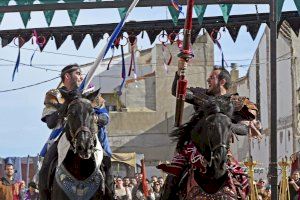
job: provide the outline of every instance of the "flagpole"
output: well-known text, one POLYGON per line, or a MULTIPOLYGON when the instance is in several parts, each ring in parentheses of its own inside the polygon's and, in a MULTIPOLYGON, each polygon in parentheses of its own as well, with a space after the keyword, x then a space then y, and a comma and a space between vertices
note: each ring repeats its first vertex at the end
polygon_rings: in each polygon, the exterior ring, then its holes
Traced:
POLYGON ((179 127, 182 123, 185 98, 186 95, 187 81, 185 78, 185 70, 187 67, 189 61, 193 56, 191 48, 191 44, 192 24, 192 17, 194 2, 194 0, 188 0, 187 7, 187 12, 185 21, 184 34, 183 45, 181 51, 178 56, 179 58, 178 64, 179 72, 179 79, 177 83, 176 101, 175 120, 175 127, 179 127))
POLYGON ((130 13, 137 4, 140 1, 138 0, 134 0, 128 9, 125 16, 124 17, 116 27, 112 34, 111 34, 110 38, 103 48, 101 50, 93 65, 84 79, 84 80, 80 87, 80 89, 84 94, 84 90, 86 90, 92 79, 98 66, 100 65, 109 49, 117 37, 118 37, 121 30, 124 25, 126 20, 130 13))

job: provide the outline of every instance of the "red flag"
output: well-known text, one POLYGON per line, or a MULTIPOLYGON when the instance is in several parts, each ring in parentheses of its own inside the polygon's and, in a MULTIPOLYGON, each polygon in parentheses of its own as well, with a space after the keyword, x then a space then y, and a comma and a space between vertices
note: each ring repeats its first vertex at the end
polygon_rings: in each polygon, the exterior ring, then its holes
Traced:
POLYGON ((146 181, 147 177, 145 163, 144 164, 144 159, 142 159, 141 162, 142 165, 141 172, 143 176, 142 181, 142 185, 144 196, 147 197, 149 196, 148 191, 148 185, 146 181))

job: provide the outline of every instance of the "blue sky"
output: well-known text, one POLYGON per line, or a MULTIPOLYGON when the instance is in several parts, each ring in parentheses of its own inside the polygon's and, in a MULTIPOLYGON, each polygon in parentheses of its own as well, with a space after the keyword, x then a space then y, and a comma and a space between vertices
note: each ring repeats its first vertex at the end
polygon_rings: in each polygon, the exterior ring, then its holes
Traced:
MULTIPOLYGON (((49 89, 58 87, 59 79, 47 83, 26 89, 5 93, 0 93, 0 157, 17 156, 37 155, 50 134, 50 130, 40 121, 43 105, 44 95, 49 89)), ((43 52, 36 52, 35 56, 33 60, 33 65, 59 70, 64 66, 71 63, 83 64, 94 61, 100 50, 106 40, 102 40, 94 50, 91 40, 87 35, 78 51, 70 37, 70 35, 58 51, 56 49, 54 41, 49 41, 43 52), (74 56, 63 55, 48 53, 45 51, 66 54, 70 54, 74 56)), ((32 84, 53 78, 59 75, 59 72, 55 72, 38 69, 20 65, 19 71, 16 75, 14 83, 11 78, 18 51, 11 42, 7 47, 0 48, 0 90, 10 89, 32 84), (14 62, 3 61, 2 59, 10 60, 14 62)), ((227 32, 223 33, 220 42, 222 46, 227 62, 235 62, 241 65, 245 65, 249 64, 251 60, 262 33, 265 26, 262 26, 256 40, 253 42, 245 27, 241 28, 236 43, 233 42, 230 36, 227 32)), ((76 25, 93 24, 110 23, 119 22, 120 18, 117 9, 96 9, 92 10, 81 10, 76 25)), ((128 20, 140 21, 147 20, 170 19, 170 16, 166 10, 165 6, 160 8, 136 8, 130 15, 128 20)), ((0 27, 0 30, 24 28, 20 15, 17 13, 6 13, 0 27)), ((46 27, 47 25, 42 12, 32 12, 27 28, 46 27)), ((51 26, 66 26, 71 25, 66 11, 56 11, 51 26)), ((234 5, 230 14, 235 14, 256 13, 255 5, 234 5)), ((205 16, 218 16, 222 14, 219 6, 208 6, 205 16)), ((33 50, 21 49, 21 62, 29 64, 33 50)), ((286 0, 284 5, 283 10, 296 10, 293 0, 286 0)), ((142 49, 151 47, 150 42, 145 38, 138 41, 138 46, 142 49)), ((268 12, 268 6, 260 5, 258 7, 259 12, 268 12)), ((215 59, 217 63, 220 61, 220 54, 217 48, 215 48, 215 59)), ((37 47, 29 42, 24 45, 24 48, 33 49, 37 47)))

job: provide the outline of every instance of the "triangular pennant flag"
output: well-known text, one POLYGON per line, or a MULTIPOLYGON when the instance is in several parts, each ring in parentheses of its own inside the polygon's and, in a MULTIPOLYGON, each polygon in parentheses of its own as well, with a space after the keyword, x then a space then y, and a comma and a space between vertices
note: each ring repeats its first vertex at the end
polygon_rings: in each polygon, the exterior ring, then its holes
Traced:
MULTIPOLYGON (((8 4, 10 0, 3 0, 1 1, 0 2, 0 7, 3 6, 8 6, 8 4)), ((0 25, 2 21, 4 16, 4 13, 0 13, 0 25)))
POLYGON ((48 11, 44 11, 44 15, 48 26, 50 26, 51 23, 54 15, 55 11, 50 10, 48 11))
MULTIPOLYGON (((30 12, 20 12, 21 17, 24 25, 26 27, 28 22, 30 19, 30 12)), ((27 0, 15 0, 18 5, 32 5, 33 3, 33 1, 27 0)))
POLYGON ((75 10, 73 9, 69 10, 68 9, 68 14, 70 18, 70 20, 72 24, 72 26, 74 26, 78 17, 79 13, 80 10, 78 9, 75 10))
MULTIPOLYGON (((126 7, 122 8, 118 8, 118 11, 121 19, 123 19, 125 16, 128 10, 128 8, 124 8, 126 7)), ((116 1, 122 1, 120 0, 113 0, 116 1)))
POLYGON ((12 41, 15 37, 13 34, 11 35, 2 35, 1 37, 1 41, 2 47, 4 47, 12 42, 12 41))
POLYGON ((194 5, 194 9, 196 13, 198 20, 199 24, 202 25, 203 19, 207 6, 208 5, 194 5))
POLYGON ((256 37, 260 27, 260 24, 254 24, 252 25, 247 25, 247 30, 250 34, 253 40, 255 40, 256 37))
POLYGON ((21 12, 20 14, 24 25, 26 29, 29 19, 30 21, 31 16, 30 18, 30 12, 21 12))
POLYGON ((121 18, 122 20, 124 18, 128 10, 128 8, 118 8, 118 11, 121 18))
POLYGON ((157 36, 161 31, 162 30, 155 30, 147 32, 150 42, 151 45, 155 40, 157 36))
POLYGON ((232 6, 232 4, 220 4, 220 6, 223 16, 223 18, 226 24, 228 21, 229 17, 232 6))
POLYGON ((298 0, 294 0, 294 2, 297 8, 299 14, 300 16, 300 1, 298 0))
POLYGON ((180 11, 175 9, 173 6, 168 6, 168 9, 172 18, 172 20, 175 26, 177 26, 178 22, 178 18, 180 13, 180 11))
POLYGON ((46 35, 41 35, 42 38, 43 36, 45 40, 44 44, 39 45, 39 46, 41 53, 47 44, 51 36, 51 34, 49 33, 46 35))
POLYGON ((64 34, 60 33, 53 33, 53 36, 55 39, 56 48, 59 49, 64 42, 67 38, 68 37, 68 33, 64 34))
POLYGON ((281 17, 282 10, 284 2, 284 0, 277 0, 275 1, 277 5, 276 6, 277 10, 276 8, 277 13, 276 11, 276 16, 277 22, 279 22, 281 17))
POLYGON ((94 49, 102 38, 103 40, 103 35, 105 34, 102 33, 92 33, 91 36, 94 49))
POLYGON ((19 48, 20 48, 27 42, 32 38, 32 36, 31 32, 26 32, 22 33, 19 37, 21 40, 20 45, 19 43, 19 48))
POLYGON ((297 18, 289 18, 291 19, 286 19, 289 24, 296 35, 299 36, 300 23, 299 22, 297 18))
MULTIPOLYGON (((70 9, 69 11, 68 9, 68 14, 72 24, 72 26, 74 26, 78 17, 79 13, 80 10, 78 9, 70 9)), ((64 3, 77 2, 82 2, 85 0, 63 0, 66 2, 64 3)))
MULTIPOLYGON (((54 10, 49 10, 47 11, 43 11, 46 21, 48 25, 49 27, 50 25, 52 20, 55 12, 54 10)), ((39 0, 40 2, 45 4, 56 3, 59 1, 57 0, 39 0)))
POLYGON ((228 31, 231 36, 231 37, 235 43, 240 29, 241 27, 241 25, 236 25, 234 26, 227 26, 228 31))
POLYGON ((81 44, 84 39, 86 34, 80 33, 73 33, 72 35, 72 39, 74 43, 77 50, 79 49, 81 44))
POLYGON ((215 42, 214 39, 216 39, 218 36, 220 28, 221 27, 213 27, 215 28, 209 27, 205 27, 206 32, 208 33, 210 38, 215 42), (216 37, 216 38, 212 38, 212 37, 216 37))

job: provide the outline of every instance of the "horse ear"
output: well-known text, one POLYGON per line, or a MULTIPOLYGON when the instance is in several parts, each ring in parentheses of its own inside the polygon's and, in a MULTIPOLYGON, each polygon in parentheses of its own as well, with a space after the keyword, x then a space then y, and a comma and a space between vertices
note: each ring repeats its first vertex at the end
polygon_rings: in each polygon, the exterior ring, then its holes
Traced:
POLYGON ((97 90, 91 93, 85 94, 84 93, 83 97, 91 101, 95 101, 93 100, 99 95, 100 89, 97 90))
POLYGON ((79 90, 75 89, 75 90, 68 91, 62 88, 59 89, 62 96, 67 102, 70 101, 75 100, 73 99, 80 98, 82 96, 79 90))

